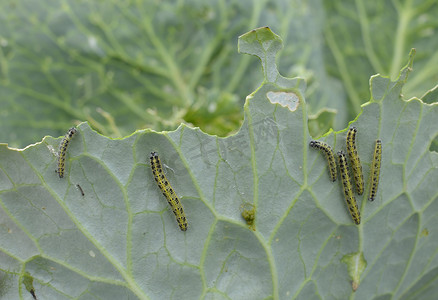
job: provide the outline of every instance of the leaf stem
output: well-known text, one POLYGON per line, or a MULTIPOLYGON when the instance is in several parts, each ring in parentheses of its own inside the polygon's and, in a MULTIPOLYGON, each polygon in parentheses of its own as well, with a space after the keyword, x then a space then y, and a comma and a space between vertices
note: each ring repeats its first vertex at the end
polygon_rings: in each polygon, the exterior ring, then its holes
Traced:
POLYGON ((391 64, 390 73, 391 78, 395 78, 398 76, 404 55, 406 38, 407 35, 408 25, 413 14, 412 13, 411 0, 405 2, 405 6, 401 8, 397 6, 395 7, 399 13, 399 20, 396 32, 393 53, 393 59, 391 64))
POLYGON ((379 59, 374 50, 370 32, 370 24, 369 24, 365 6, 362 0, 356 0, 356 5, 358 13, 359 18, 359 22, 361 29, 362 35, 367 57, 369 60, 374 70, 380 73, 382 73, 384 69, 379 59))
POLYGON ((354 114, 359 114, 361 109, 361 102, 351 79, 353 77, 349 75, 347 66, 343 56, 336 42, 332 32, 330 26, 326 26, 325 34, 327 43, 331 51, 339 70, 339 74, 344 84, 345 89, 349 97, 349 100, 351 103, 354 114))

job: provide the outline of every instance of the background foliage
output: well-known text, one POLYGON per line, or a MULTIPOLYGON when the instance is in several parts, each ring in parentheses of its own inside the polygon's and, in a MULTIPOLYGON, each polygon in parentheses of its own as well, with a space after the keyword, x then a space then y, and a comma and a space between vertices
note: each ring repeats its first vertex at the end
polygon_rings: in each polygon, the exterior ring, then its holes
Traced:
POLYGON ((224 135, 237 130, 242 120, 242 108, 245 97, 263 81, 257 60, 239 56, 236 50, 237 36, 256 27, 268 26, 283 38, 285 47, 277 59, 280 71, 286 77, 302 76, 307 79, 306 99, 309 106, 310 128, 313 135, 319 135, 331 128, 340 129, 359 112, 360 104, 369 100, 368 80, 371 75, 378 73, 395 77, 403 65, 406 55, 412 47, 417 48, 415 67, 422 72, 414 72, 404 90, 406 96, 420 95, 435 85, 438 79, 437 25, 438 6, 435 1, 321 1, 317 0, 301 1, 198 1, 95 1, 43 0, 38 2, 19 0, 6 0, 0 2, 0 127, 0 141, 22 147, 40 140, 44 135, 60 136, 73 124, 86 121, 103 134, 113 137, 123 137, 140 128, 174 129, 182 122, 190 123, 210 133, 224 135))

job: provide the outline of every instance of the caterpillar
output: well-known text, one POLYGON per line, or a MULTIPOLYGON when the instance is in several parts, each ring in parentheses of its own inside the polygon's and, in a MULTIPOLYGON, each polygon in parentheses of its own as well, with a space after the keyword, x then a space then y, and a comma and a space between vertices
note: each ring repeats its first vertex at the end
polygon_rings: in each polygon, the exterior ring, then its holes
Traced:
POLYGON ((184 210, 180 200, 171 186, 164 173, 162 167, 161 162, 157 153, 155 152, 151 152, 150 161, 153 174, 158 186, 166 198, 168 203, 171 207, 179 226, 182 231, 187 231, 188 224, 184 210))
POLYGON ((73 136, 77 131, 76 128, 72 127, 68 131, 61 142, 59 149, 58 156, 58 161, 56 173, 58 173, 60 179, 64 177, 65 163, 66 154, 69 143, 71 140, 73 136))
POLYGON ((359 156, 358 156, 355 139, 356 139, 357 129, 356 127, 350 127, 350 128, 347 134, 346 143, 348 156, 351 162, 352 169, 356 187, 357 194, 362 195, 364 191, 364 185, 362 168, 359 156))
POLYGON ((329 168, 329 172, 331 181, 336 181, 337 175, 336 167, 336 163, 333 150, 332 149, 329 145, 323 142, 316 141, 312 140, 309 144, 310 147, 315 148, 321 150, 324 154, 328 162, 329 168))
POLYGON ((352 189, 347 159, 345 153, 342 151, 338 152, 339 164, 343 188, 345 199, 347 203, 348 209, 354 222, 358 225, 360 224, 360 214, 355 197, 354 196, 352 189))
POLYGON ((79 190, 82 196, 85 196, 84 192, 80 185, 78 184, 76 184, 77 189, 79 190))
POLYGON ((380 171, 381 161, 382 147, 382 143, 380 139, 378 139, 375 143, 375 147, 374 151, 373 160, 371 165, 370 178, 370 185, 369 196, 368 200, 370 201, 374 201, 377 192, 379 181, 380 171))

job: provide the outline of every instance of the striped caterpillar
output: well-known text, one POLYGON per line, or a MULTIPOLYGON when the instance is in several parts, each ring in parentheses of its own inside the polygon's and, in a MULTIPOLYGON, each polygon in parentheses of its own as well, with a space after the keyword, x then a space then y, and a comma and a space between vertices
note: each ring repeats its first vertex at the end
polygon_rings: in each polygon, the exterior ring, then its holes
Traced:
POLYGON ((58 173, 59 177, 62 178, 64 177, 65 164, 66 154, 69 143, 71 140, 73 136, 77 131, 76 128, 72 127, 68 131, 61 142, 59 149, 58 158, 57 168, 56 173, 58 173))
POLYGON ((157 153, 155 152, 151 152, 150 161, 153 174, 158 186, 166 198, 168 203, 171 207, 179 226, 182 231, 187 231, 188 223, 184 211, 183 207, 180 200, 171 186, 165 175, 163 171, 161 162, 157 153))
POLYGON ((376 140, 375 147, 372 164, 371 163, 370 180, 370 185, 369 196, 368 200, 370 201, 374 201, 377 192, 379 181, 380 171, 381 161, 382 147, 382 143, 380 139, 376 140))
POLYGON ((347 205, 352 218, 357 225, 361 224, 360 223, 360 213, 358 208, 357 203, 352 190, 351 182, 349 174, 348 164, 346 156, 344 151, 338 152, 340 170, 344 194, 347 205))
POLYGON ((312 140, 309 144, 310 147, 318 149, 323 152, 328 162, 329 168, 330 178, 332 182, 336 181, 337 175, 335 158, 334 157, 334 153, 331 147, 327 144, 326 143, 312 140))
POLYGON ((357 129, 356 127, 350 127, 349 131, 348 131, 346 140, 347 152, 351 162, 354 180, 355 180, 356 190, 358 195, 362 195, 364 191, 364 185, 362 168, 359 156, 358 156, 355 139, 356 139, 357 129))

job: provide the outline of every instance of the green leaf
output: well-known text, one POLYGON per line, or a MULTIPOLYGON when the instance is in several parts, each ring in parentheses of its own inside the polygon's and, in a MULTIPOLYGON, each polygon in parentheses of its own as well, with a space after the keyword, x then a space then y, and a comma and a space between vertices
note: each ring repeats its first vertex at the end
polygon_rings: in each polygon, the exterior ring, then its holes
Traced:
MULTIPOLYGON (((353 124, 358 128, 358 150, 364 170, 365 194, 357 197, 362 218, 361 225, 355 226, 346 207, 340 182, 330 182, 325 158, 308 146, 310 139, 306 102, 304 98, 305 83, 302 79, 281 77, 275 64, 275 57, 282 45, 281 38, 265 27, 248 32, 239 39, 239 50, 259 56, 265 78, 263 84, 245 100, 245 120, 239 132, 227 138, 219 138, 182 125, 176 131, 160 133, 143 129, 123 139, 111 139, 94 132, 87 123, 81 123, 68 148, 65 178, 60 179, 55 172, 57 158, 55 152, 62 138, 45 137, 41 142, 21 150, 0 146, 0 280, 2 296, 11 299, 32 299, 22 278, 32 278, 36 296, 40 299, 313 299, 369 299, 378 298, 425 299, 437 293, 438 243, 435 230, 438 226, 438 155, 428 149, 438 133, 438 103, 425 104, 419 99, 404 100, 400 95, 413 64, 413 51, 408 64, 395 81, 377 75, 371 78, 371 98, 353 124), (181 232, 165 199, 156 185, 150 168, 149 155, 151 151, 159 152, 166 175, 183 204, 189 224, 187 232, 181 232), (374 144, 377 138, 382 139, 383 149, 380 182, 375 202, 367 202, 368 179, 374 144), (252 225, 241 214, 250 206, 254 217, 252 225)), ((345 149, 346 130, 329 133, 322 139, 336 150, 345 149)))

